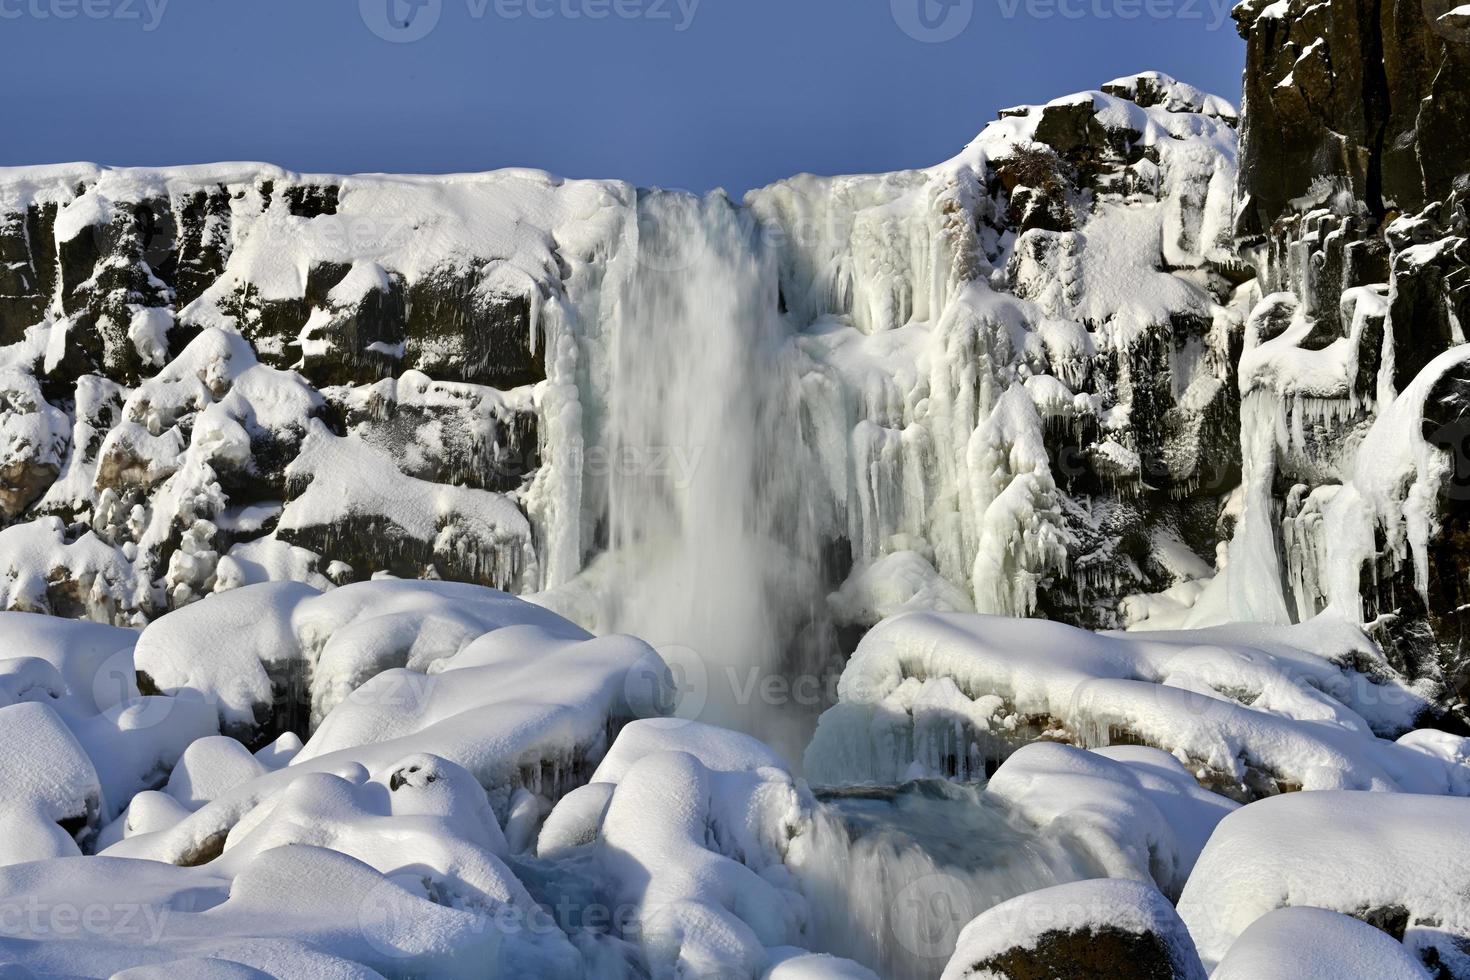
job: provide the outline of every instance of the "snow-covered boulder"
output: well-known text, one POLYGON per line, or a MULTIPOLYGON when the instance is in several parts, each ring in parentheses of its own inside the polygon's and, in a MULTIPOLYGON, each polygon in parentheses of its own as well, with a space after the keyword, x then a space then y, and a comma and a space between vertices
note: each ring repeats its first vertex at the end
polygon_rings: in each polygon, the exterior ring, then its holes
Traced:
POLYGON ((96 831, 102 800, 101 784, 91 759, 53 709, 43 703, 21 703, 0 709, 0 735, 6 750, 0 758, 0 785, 5 786, 4 804, 0 806, 0 863, 10 864, 50 857, 79 855, 78 838, 84 841, 96 831))
POLYGON ((196 691, 218 707, 222 730, 257 748, 288 730, 307 738, 330 711, 371 678, 389 668, 405 667, 424 675, 434 663, 454 655, 482 635, 507 626, 538 626, 557 636, 585 640, 588 634, 542 609, 490 590, 452 583, 379 581, 357 584, 324 594, 304 583, 281 582, 231 590, 151 623, 138 640, 137 668, 150 687, 168 692, 196 691))
POLYGON ((578 854, 604 870, 619 901, 632 909, 633 934, 655 976, 767 977, 864 977, 870 974, 840 960, 799 957, 792 948, 803 946, 810 923, 810 904, 793 866, 800 864, 800 851, 813 845, 815 800, 789 774, 770 750, 751 737, 677 719, 651 719, 628 726, 588 785, 565 798, 549 816, 538 845, 540 854, 563 858, 578 854))
POLYGON ((1035 743, 1022 748, 1004 762, 987 784, 987 792, 1010 803, 1020 815, 1043 828, 1044 833, 1090 855, 1109 876, 1153 882, 1168 895, 1177 898, 1215 826, 1238 805, 1200 787, 1195 778, 1176 758, 1160 750, 1127 745, 1088 751, 1053 743, 1035 743))
POLYGON ((1073 978, 1100 977, 1156 977, 1171 980, 1205 980, 1206 976, 1189 935, 1168 901, 1154 887, 1133 881, 1098 879, 1054 887, 1031 893, 992 908, 971 922, 961 934, 955 953, 943 973, 943 980, 1027 980, 1034 977, 1073 978))
POLYGON ((1379 929, 1346 915, 1309 907, 1288 907, 1263 915, 1238 937, 1211 976, 1213 980, 1341 980, 1348 977, 1381 980, 1427 980, 1432 975, 1400 943, 1379 929))
POLYGON ((141 695, 134 681, 133 647, 138 635, 132 630, 20 613, 0 613, 0 727, 6 749, 0 756, 1 781, 6 785, 0 816, 7 828, 0 862, 9 863, 72 854, 93 846, 103 828, 140 792, 162 786, 189 745, 218 731, 213 710, 200 698, 187 696, 179 698, 141 695))
POLYGON ((37 380, 30 374, 11 368, 0 370, 0 519, 11 520, 23 513, 57 478, 70 449, 70 429, 66 415, 46 401, 37 380))
POLYGON ((927 775, 973 777, 986 774, 1024 743, 1042 739, 1093 748, 1119 743, 1150 745, 1174 755, 1204 786, 1243 800, 1295 789, 1371 789, 1443 794, 1465 785, 1459 760, 1387 740, 1409 730, 1430 702, 1391 668, 1376 647, 1355 627, 1329 617, 1291 628, 1237 627, 1181 633, 1093 634, 1055 623, 952 614, 910 614, 886 621, 867 635, 841 675, 838 704, 823 715, 806 756, 806 771, 814 783, 895 782, 927 775))
POLYGON ((142 611, 152 607, 152 591, 146 577, 139 577, 124 551, 110 544, 90 530, 76 533, 58 517, 50 516, 0 529, 0 602, 7 611, 83 618, 104 623, 128 624, 142 617, 142 611))
POLYGON ((1222 821, 1203 852, 1177 906, 1207 966, 1220 965, 1239 938, 1258 920, 1284 905, 1316 907, 1360 918, 1396 937, 1429 968, 1449 976, 1470 975, 1470 907, 1462 884, 1470 877, 1470 800, 1416 795, 1325 792, 1293 794, 1248 805, 1222 821))
POLYGON ((794 948, 771 950, 772 965, 760 980, 877 980, 877 974, 855 963, 828 955, 813 954, 794 948))
POLYGON ((505 495, 460 485, 453 481, 431 482, 404 474, 392 457, 352 434, 340 438, 318 423, 311 427, 299 453, 286 470, 288 499, 275 532, 279 539, 317 553, 329 554, 356 569, 383 571, 408 578, 439 578, 515 590, 537 580, 530 525, 521 510, 505 495))
POLYGON ((206 694, 227 727, 272 704, 271 658, 288 658, 282 671, 311 677, 319 700, 331 691, 331 706, 305 745, 289 752, 289 764, 253 759, 231 752, 240 770, 198 794, 192 765, 180 774, 175 796, 209 800, 177 822, 115 843, 109 853, 184 864, 198 864, 220 854, 233 830, 252 811, 307 776, 379 771, 410 754, 430 754, 469 771, 490 796, 498 817, 509 820, 521 791, 553 801, 590 779, 617 732, 630 721, 658 715, 669 702, 672 680, 667 667, 648 645, 630 637, 593 638, 548 611, 490 590, 455 584, 381 581, 346 587, 323 594, 294 583, 257 586, 216 596, 157 620, 140 639, 140 670, 171 678, 170 689, 206 694), (239 781, 254 762, 269 770, 239 781), (231 642, 218 643, 222 621, 231 642))

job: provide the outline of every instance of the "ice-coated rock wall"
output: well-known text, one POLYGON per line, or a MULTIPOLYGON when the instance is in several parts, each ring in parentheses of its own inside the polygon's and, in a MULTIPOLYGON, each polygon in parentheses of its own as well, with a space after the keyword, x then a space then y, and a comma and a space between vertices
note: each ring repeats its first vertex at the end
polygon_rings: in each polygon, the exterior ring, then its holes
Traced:
POLYGON ((1468 690, 1464 651, 1467 392, 1465 319, 1470 266, 1465 195, 1470 152, 1464 141, 1466 32, 1463 11, 1442 3, 1251 3, 1238 5, 1234 14, 1247 47, 1236 248, 1255 271, 1239 366, 1245 480, 1232 515, 1236 528, 1225 571, 1176 623, 1199 625, 1227 619, 1304 620, 1330 607, 1366 625, 1402 670, 1443 685, 1448 702, 1463 704, 1468 690))
POLYGON ((1041 106, 1009 110, 956 159, 928 171, 850 178, 799 177, 753 193, 742 206, 715 197, 669 228, 649 196, 612 182, 565 182, 531 171, 434 178, 301 176, 254 164, 144 171, 65 166, 0 172, 5 461, 0 563, 6 606, 120 621, 147 618, 209 592, 265 579, 347 582, 379 572, 466 580, 534 593, 588 621, 619 622, 629 573, 713 523, 737 527, 724 546, 794 556, 803 583, 766 585, 816 606, 846 584, 837 620, 858 627, 929 595, 956 607, 1114 623, 1119 594, 1174 586, 1207 572, 1216 513, 1235 458, 1231 294, 1239 269, 1229 251, 1236 118, 1228 103, 1154 74, 1041 106), (663 431, 642 414, 704 412, 705 430, 663 431))
POLYGON ((1466 253, 1462 150, 1403 107, 1403 91, 1454 108, 1459 39, 1415 4, 1325 9, 1286 1, 1237 9, 1250 54, 1243 125, 1228 102, 1154 72, 1116 80, 1090 92, 1006 111, 954 159, 925 170, 855 177, 796 176, 731 202, 518 171, 439 177, 309 177, 254 163, 139 171, 75 165, 0 170, 0 605, 128 624, 253 581, 300 580, 321 587, 387 574, 483 583, 527 595, 594 630, 629 630, 721 662, 835 658, 883 616, 909 609, 1039 615, 1093 628, 1301 621, 1330 606, 1371 626, 1405 672, 1458 687, 1463 582, 1461 473, 1466 253), (1411 66, 1414 52, 1450 68, 1433 76, 1411 66))

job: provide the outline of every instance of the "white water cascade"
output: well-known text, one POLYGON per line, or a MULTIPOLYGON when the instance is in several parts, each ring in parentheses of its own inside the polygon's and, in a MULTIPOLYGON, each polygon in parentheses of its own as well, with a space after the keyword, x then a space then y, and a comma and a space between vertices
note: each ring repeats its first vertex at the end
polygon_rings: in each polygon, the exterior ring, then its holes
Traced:
MULTIPOLYGON (((584 391, 593 444, 605 452, 606 468, 589 471, 603 525, 594 532, 603 551, 589 567, 599 632, 630 632, 651 642, 670 664, 681 689, 677 715, 750 733, 777 749, 797 772, 828 682, 841 668, 826 640, 826 580, 821 569, 820 543, 833 535, 832 489, 803 424, 801 324, 782 310, 777 263, 754 216, 718 194, 705 197, 649 191, 638 199, 637 261, 616 270, 604 301, 592 374, 607 380, 584 391), (796 684, 817 679, 819 700, 796 684)), ((862 961, 888 980, 931 980, 939 975, 961 930, 973 916, 1015 895, 1096 873, 1080 856, 1016 821, 974 786, 919 783, 841 791, 820 807, 815 831, 789 859, 811 902, 811 948, 862 961)))
POLYGON ((815 947, 862 962, 887 980, 931 980, 939 976, 953 952, 960 931, 977 915, 1020 894, 1101 874, 1082 854, 1020 822, 976 786, 925 780, 893 788, 861 788, 829 796, 820 814, 814 843, 797 868, 812 901, 815 947))
POLYGON ((657 190, 639 198, 638 267, 625 277, 611 336, 606 442, 609 452, 606 535, 616 580, 604 589, 603 621, 613 629, 646 637, 671 661, 685 694, 679 713, 752 732, 799 760, 804 734, 784 698, 772 696, 765 681, 795 672, 793 641, 822 609, 822 594, 801 500, 805 464, 790 337, 779 311, 777 272, 753 218, 719 193, 703 198, 657 190))

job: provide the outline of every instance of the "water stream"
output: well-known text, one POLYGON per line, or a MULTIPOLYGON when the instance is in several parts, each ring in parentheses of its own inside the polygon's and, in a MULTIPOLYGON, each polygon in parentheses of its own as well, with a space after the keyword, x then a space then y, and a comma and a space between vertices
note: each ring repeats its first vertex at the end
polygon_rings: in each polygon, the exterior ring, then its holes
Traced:
POLYGON ((934 980, 952 955, 960 931, 977 915, 1006 900, 1031 891, 1099 875, 1100 871, 1056 841, 1040 834, 977 786, 924 780, 897 787, 857 788, 825 794, 814 846, 799 869, 814 909, 816 948, 862 962, 887 980, 934 980))
MULTIPOLYGON (((703 198, 665 191, 640 194, 636 268, 621 277, 608 332, 605 443, 610 451, 600 617, 603 628, 644 636, 671 662, 685 695, 679 714, 751 733, 781 751, 796 773, 819 705, 793 698, 793 678, 828 680, 839 668, 825 617, 826 590, 818 554, 822 535, 809 512, 811 452, 803 442, 795 334, 799 328, 781 311, 777 267, 752 216, 719 194, 703 198)), ((900 787, 839 789, 825 794, 814 835, 790 858, 813 907, 811 947, 863 962, 887 980, 938 978, 964 925, 986 908, 1025 892, 1094 875, 1095 869, 1019 821, 975 786, 924 781, 900 787)))
POLYGON ((703 197, 654 190, 639 197, 638 267, 625 279, 612 338, 607 440, 610 450, 607 533, 610 554, 626 557, 624 581, 605 591, 603 619, 613 630, 646 637, 674 665, 688 700, 682 708, 705 721, 749 731, 774 745, 798 765, 808 725, 763 683, 802 669, 799 638, 822 612, 825 598, 802 505, 804 462, 790 330, 779 311, 777 272, 753 218, 719 194, 703 197))

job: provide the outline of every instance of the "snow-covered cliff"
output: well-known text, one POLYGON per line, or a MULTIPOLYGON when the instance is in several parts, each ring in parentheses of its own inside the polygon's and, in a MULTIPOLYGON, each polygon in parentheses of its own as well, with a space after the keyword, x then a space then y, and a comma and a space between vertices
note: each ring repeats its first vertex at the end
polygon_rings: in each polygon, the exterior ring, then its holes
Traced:
POLYGON ((800 177, 753 193, 743 206, 518 172, 439 178, 302 176, 250 164, 139 172, 73 165, 0 173, 6 277, 0 319, 6 392, 5 605, 125 621, 262 577, 345 581, 381 571, 483 582, 528 592, 577 589, 600 554, 657 530, 650 515, 619 514, 618 491, 658 470, 673 475, 660 492, 693 499, 701 472, 740 482, 798 527, 795 539, 760 518, 738 532, 800 551, 817 598, 848 583, 844 617, 861 623, 925 590, 986 610, 1111 622, 1118 595, 1196 577, 1211 551, 1217 497, 1228 488, 1234 450, 1230 229, 1235 115, 1226 102, 1150 74, 1046 105, 1009 110, 956 159, 927 171, 852 178, 800 177), (638 412, 686 413, 711 398, 719 432, 639 430, 638 412), (730 385, 677 387, 700 369, 730 385), (756 470, 786 470, 776 488, 756 470), (786 459, 756 459, 779 443, 786 459), (744 439, 744 461, 724 458, 744 439))
MULTIPOLYGON (((1251 124, 1238 188, 1236 113, 1226 101, 1154 72, 1044 104, 1007 110, 954 159, 927 170, 857 177, 796 176, 734 202, 519 171, 440 177, 310 177, 250 163, 151 171, 65 166, 0 171, 0 387, 3 391, 0 586, 4 606, 129 624, 249 582, 288 579, 328 586, 384 574, 475 582, 525 594, 594 630, 627 630, 719 660, 755 647, 764 664, 836 662, 861 632, 892 612, 913 608, 1045 616, 1092 628, 1299 621, 1330 605, 1375 627, 1412 677, 1443 677, 1446 609, 1458 608, 1452 458, 1460 368, 1458 197, 1394 221, 1382 193, 1271 174, 1272 130, 1286 97, 1251 124), (1268 232, 1258 216, 1284 208, 1268 232)), ((1277 58, 1259 37, 1293 18, 1277 6, 1240 12, 1258 74, 1277 58)))

